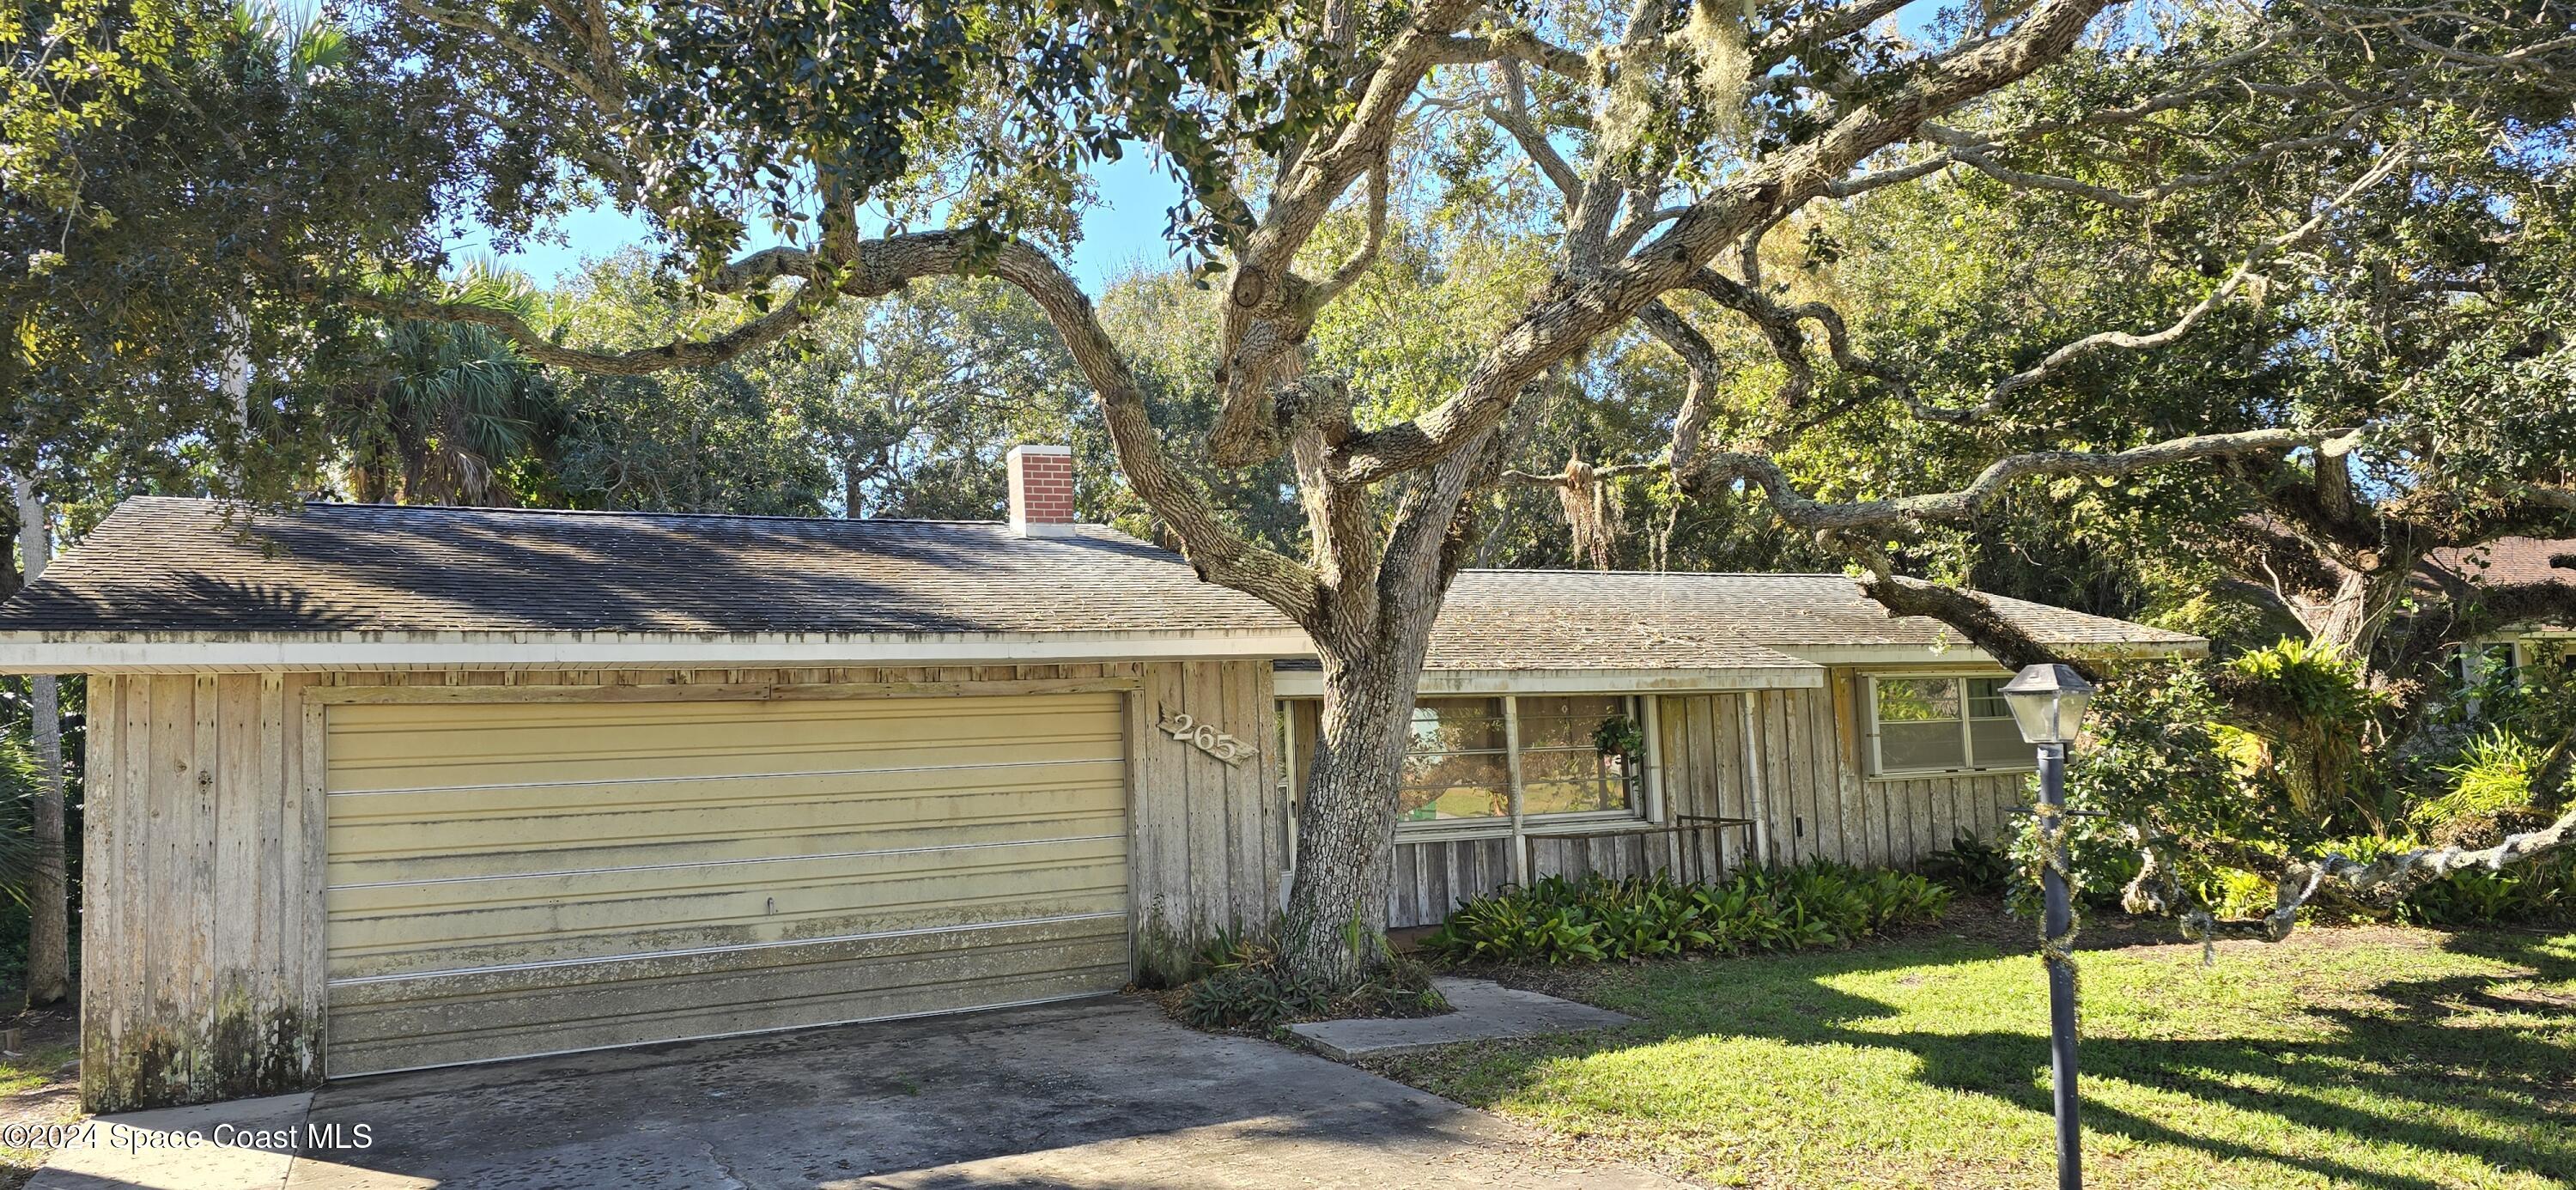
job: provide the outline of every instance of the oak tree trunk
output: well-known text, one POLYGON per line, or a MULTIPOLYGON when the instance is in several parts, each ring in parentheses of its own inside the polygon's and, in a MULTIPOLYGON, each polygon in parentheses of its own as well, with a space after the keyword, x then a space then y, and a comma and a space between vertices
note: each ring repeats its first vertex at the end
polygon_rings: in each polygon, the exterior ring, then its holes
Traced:
POLYGON ((2315 614, 2310 628, 2316 644, 2332 647, 2367 666, 2381 634, 2406 590, 2407 571, 2400 568, 2375 572, 2346 571, 2339 576, 2335 591, 2315 614))
POLYGON ((1412 648, 1378 649, 1351 658, 1324 653, 1325 698, 1297 821, 1298 847, 1290 898, 1280 942, 1282 961, 1296 976, 1343 990, 1364 982, 1383 960, 1400 771, 1423 655, 1419 644, 1412 648))

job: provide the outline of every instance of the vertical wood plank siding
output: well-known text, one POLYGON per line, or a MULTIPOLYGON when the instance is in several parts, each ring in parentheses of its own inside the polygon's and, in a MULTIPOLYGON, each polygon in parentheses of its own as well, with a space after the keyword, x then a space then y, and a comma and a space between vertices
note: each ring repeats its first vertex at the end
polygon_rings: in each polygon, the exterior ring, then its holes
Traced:
POLYGON ((308 812, 301 721, 282 713, 314 679, 307 675, 178 675, 93 677, 84 853, 82 1095, 88 1110, 105 1112, 285 1091, 312 1085, 320 1071, 319 970, 298 932, 319 892, 319 856, 303 833, 284 829, 308 812))
POLYGON ((610 697, 735 696, 717 688, 779 684, 988 683, 1117 679, 1141 686, 1126 699, 1131 895, 1137 918, 1158 910, 1195 929, 1264 922, 1276 910, 1288 861, 1291 818, 1276 789, 1277 750, 1268 662, 1118 662, 876 669, 863 667, 610 671, 381 672, 94 676, 91 681, 82 937, 83 1102, 100 1113, 310 1088, 323 1076, 325 967, 325 704, 305 692, 328 687, 454 687, 458 701, 490 700, 496 688, 699 687, 610 697), (1255 754, 1232 767, 1154 728, 1170 714, 1187 714, 1254 746, 1255 754))
POLYGON ((1266 662, 1210 662, 1144 665, 1142 689, 1130 701, 1133 907, 1139 931, 1158 928, 1183 938, 1201 938, 1221 928, 1262 926, 1278 911, 1289 854, 1289 816, 1277 790, 1278 750, 1270 664, 1266 662), (1211 725, 1256 749, 1253 755, 1232 766, 1160 730, 1156 725, 1178 714, 1211 725))
MULTIPOLYGON (((1964 833, 1992 840, 2008 826, 2007 811, 2027 799, 2027 773, 1973 774, 1878 780, 1867 776, 1863 752, 1865 712, 1857 671, 1837 667, 1822 689, 1660 695, 1657 712, 1666 814, 1762 819, 1770 850, 1758 855, 1753 829, 1584 840, 1552 840, 1535 828, 1530 837, 1531 875, 1600 873, 1618 878, 1661 870, 1693 874, 1757 863, 1790 864, 1821 857, 1858 865, 1911 868, 1964 833)), ((1391 927, 1439 923, 1463 900, 1509 884, 1509 839, 1400 839, 1395 846, 1395 877, 1389 905, 1391 927)), ((1311 739, 1313 702, 1293 704, 1303 715, 1298 738, 1311 739)))

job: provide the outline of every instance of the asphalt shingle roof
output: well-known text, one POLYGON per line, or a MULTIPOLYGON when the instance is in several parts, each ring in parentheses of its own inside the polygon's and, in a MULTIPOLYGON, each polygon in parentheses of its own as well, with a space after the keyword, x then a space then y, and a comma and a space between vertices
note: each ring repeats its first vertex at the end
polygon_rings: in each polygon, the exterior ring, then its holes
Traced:
POLYGON ((2551 583, 2576 586, 2576 539, 2557 538, 2503 537, 2471 549, 2446 549, 2434 551, 2432 562, 2441 569, 2488 584, 2511 585, 2551 583))
MULTIPOLYGON (((1800 647, 1866 645, 1927 646, 1962 643, 1957 631, 1926 617, 1892 617, 1846 576, 1829 574, 1608 573, 1588 571, 1470 570, 1459 575, 1434 632, 1434 667, 1463 669, 1508 668, 1512 658, 1552 657, 1546 662, 1523 660, 1519 667, 1558 668, 1585 654, 1609 668, 1742 664, 1724 659, 1742 649, 1797 651, 1800 647)), ((2045 644, 2071 646, 2195 646, 2200 638, 2030 602, 1988 596, 2005 617, 2045 644)))
POLYGON ((512 631, 893 633, 1292 630, 1278 613, 1249 596, 1203 581, 1177 556, 1106 528, 1084 525, 1066 537, 1021 537, 1002 524, 307 504, 297 514, 244 516, 208 500, 147 498, 126 501, 32 586, 0 608, 0 631, 512 631))
MULTIPOLYGON (((0 608, 0 632, 295 632, 964 633, 1292 631, 1284 617, 1249 596, 1199 580, 1182 558, 1106 528, 1084 525, 1067 537, 1020 537, 1004 524, 309 504, 294 512, 250 515, 208 499, 138 498, 124 503, 35 583, 0 608)), ((1801 668, 1797 647, 1957 642, 1956 633, 1927 618, 1890 616, 1843 575, 1731 575, 1468 570, 1458 578, 1432 640, 1430 667, 1449 670, 1801 668)), ((1996 599, 2004 614, 2045 643, 2190 647, 2197 638, 2021 601, 1996 599)))

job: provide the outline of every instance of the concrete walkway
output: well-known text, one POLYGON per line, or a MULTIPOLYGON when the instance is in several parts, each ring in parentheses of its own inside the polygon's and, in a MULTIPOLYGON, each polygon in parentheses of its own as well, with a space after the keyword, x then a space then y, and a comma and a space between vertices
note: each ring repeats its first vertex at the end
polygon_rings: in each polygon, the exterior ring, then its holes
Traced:
POLYGON ((303 1103, 300 1096, 107 1122, 207 1129, 224 1113, 304 1123, 306 1135, 336 1131, 339 1148, 311 1142, 294 1156, 169 1148, 122 1156, 71 1149, 30 1184, 48 1190, 167 1187, 171 1190, 612 1187, 1083 1188, 1283 1190, 1312 1187, 1676 1188, 1679 1184, 1629 1166, 1581 1161, 1536 1145, 1531 1134, 1501 1119, 1318 1057, 1259 1040, 1201 1034, 1169 1022, 1150 1003, 1113 998, 976 1014, 651 1047, 332 1083, 303 1103))
POLYGON ((1506 988, 1485 979, 1437 978, 1434 985, 1457 1011, 1433 1017, 1338 1020, 1291 1025, 1289 1030, 1330 1056, 1346 1060, 1423 1050, 1467 1041, 1500 1040, 1592 1030, 1633 1023, 1633 1017, 1532 991, 1506 988))

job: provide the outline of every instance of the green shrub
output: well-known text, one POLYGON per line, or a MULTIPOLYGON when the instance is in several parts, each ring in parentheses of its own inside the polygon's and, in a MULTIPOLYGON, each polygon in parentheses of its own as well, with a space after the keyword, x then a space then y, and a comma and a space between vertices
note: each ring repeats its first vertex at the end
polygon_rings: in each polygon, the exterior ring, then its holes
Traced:
POLYGON ((1785 950, 1834 944, 1898 926, 1935 920, 1948 909, 1952 890, 1912 873, 1860 869, 1820 860, 1788 868, 1743 870, 1717 885, 1684 884, 1664 875, 1616 880, 1596 875, 1575 879, 1553 876, 1468 901, 1423 943, 1428 951, 1454 961, 1557 964, 1639 960, 1692 953, 1785 950))
MULTIPOLYGON (((2420 925, 2449 928, 2576 918, 2576 853, 2560 853, 2499 871, 2463 870, 2419 887, 2400 901, 2393 914, 2396 920, 2420 925)), ((2219 866, 2198 885, 2201 902, 2220 918, 2253 918, 2271 913, 2276 905, 2276 876, 2219 866)), ((2317 850, 2364 863, 2425 846, 2421 839, 2360 836, 2324 845, 2317 850)), ((2392 915, 2384 905, 2320 898, 2303 911, 2303 917, 2329 922, 2384 920, 2392 915)))
POLYGON ((1189 984, 1183 992, 1177 1010, 1184 1021, 1197 1027, 1269 1029, 1315 1012, 1328 998, 1314 986, 1289 978, 1274 964, 1223 968, 1189 984))
POLYGON ((2010 888, 2016 868, 2006 850, 1971 834, 1961 833, 1955 838, 1951 847, 1933 853, 1925 859, 1924 872, 1931 878, 1957 891, 2000 896, 2010 888))
POLYGON ((2499 815, 2537 813, 2545 799, 2534 785, 2551 758, 2550 750, 2497 726, 2467 745, 2457 763, 2438 768, 2451 784, 2448 792, 2415 806, 2408 818, 2416 827, 2442 835, 2495 820, 2499 815))
POLYGON ((2576 855, 2561 853, 2501 871, 2464 870, 2414 890, 2399 904, 2399 919, 2430 926, 2455 927, 2541 920, 2564 920, 2576 911, 2576 855))
POLYGON ((1205 935, 1189 936, 1166 925, 1159 916, 1152 917, 1138 935, 1135 985, 1142 990, 1157 991, 1178 988, 1202 978, 1219 968, 1237 962, 1253 943, 1245 932, 1228 925, 1205 935))
POLYGON ((2277 906, 2277 881, 2272 878, 2235 868, 2220 867, 2212 870, 2200 889, 2200 901, 2217 917, 2231 920, 2257 918, 2271 914, 2277 906))

